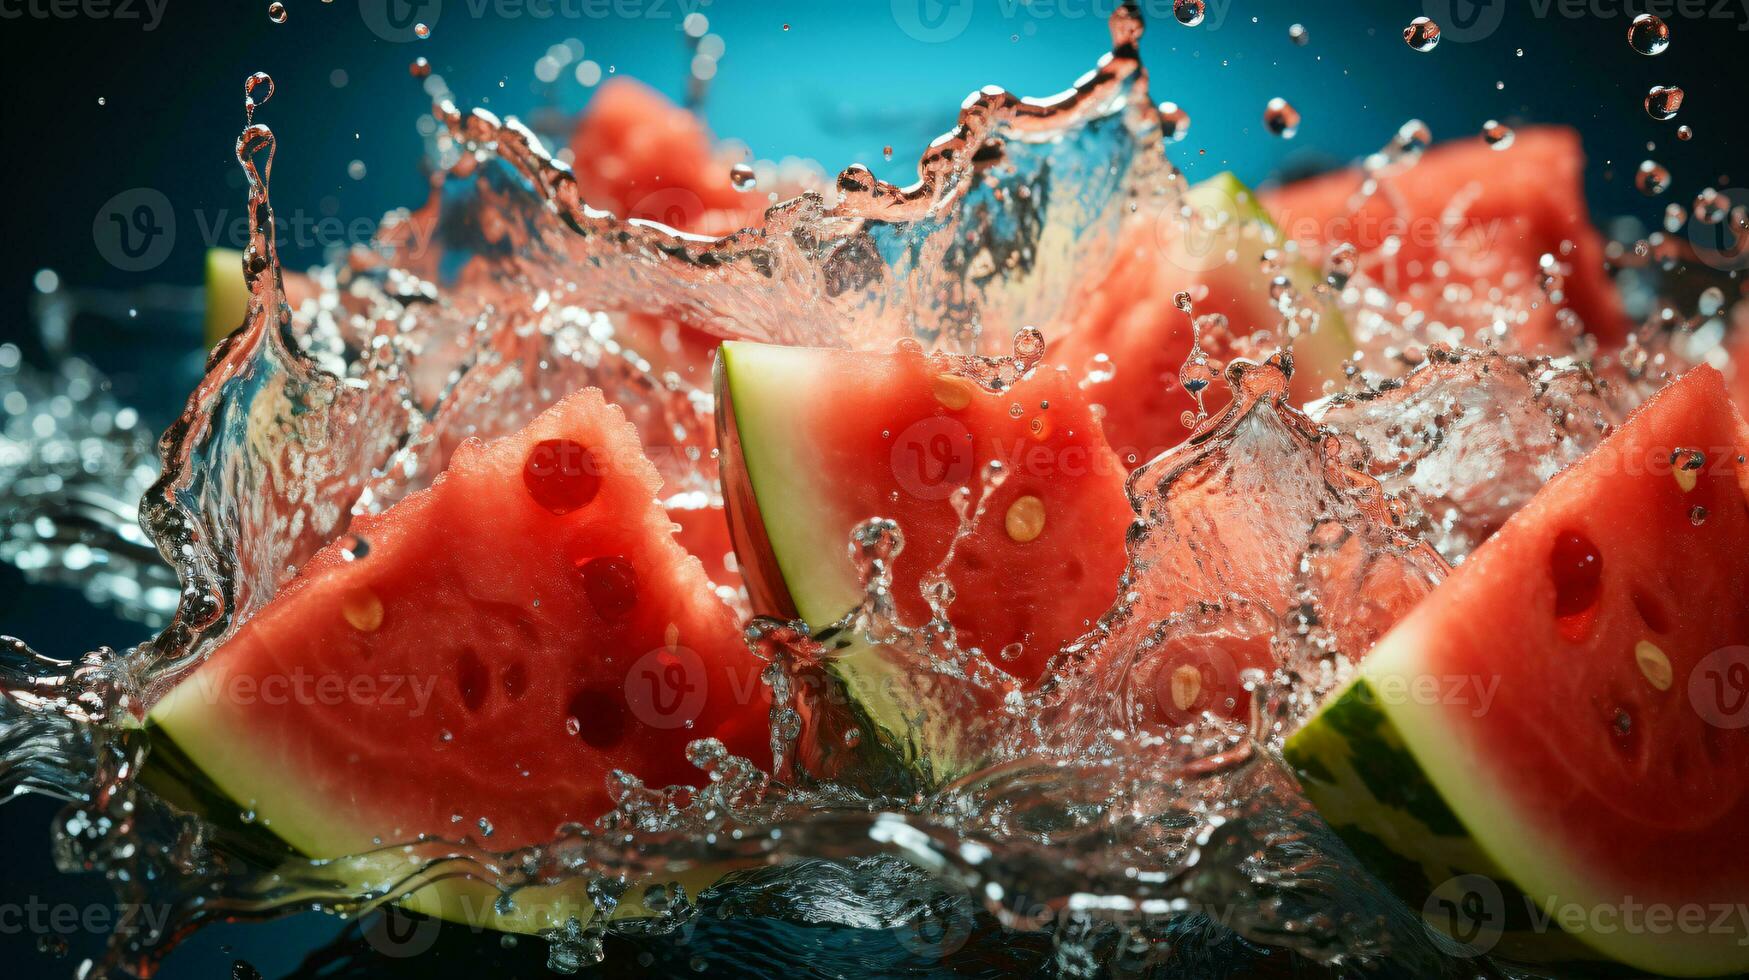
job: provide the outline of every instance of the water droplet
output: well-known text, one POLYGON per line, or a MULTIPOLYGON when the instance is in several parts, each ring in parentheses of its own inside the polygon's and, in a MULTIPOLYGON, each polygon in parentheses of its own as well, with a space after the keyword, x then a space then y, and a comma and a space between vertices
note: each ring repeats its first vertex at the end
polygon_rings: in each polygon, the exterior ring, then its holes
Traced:
POLYGON ((1627 35, 1630 46, 1641 55, 1653 56, 1660 54, 1668 48, 1670 40, 1670 30, 1667 24, 1657 16, 1647 13, 1643 13, 1634 18, 1629 27, 1627 35))
POLYGON ((1505 150, 1511 146, 1515 138, 1515 133, 1511 128, 1495 120, 1489 120, 1483 124, 1482 135, 1485 141, 1494 150, 1505 150))
POLYGON ((1687 210, 1680 204, 1672 202, 1665 209, 1663 220, 1663 226, 1666 231, 1672 234, 1679 232, 1688 218, 1687 210))
POLYGON ((578 442, 567 439, 552 439, 540 442, 531 450, 525 461, 523 476, 526 490, 535 501, 555 515, 564 515, 588 505, 599 492, 602 480, 602 470, 593 453, 578 442))
POLYGON ((102 96, 98 96, 96 101, 98 106, 106 106, 106 98, 102 96))
POLYGON ((1731 208, 1731 201, 1726 195, 1714 188, 1708 187, 1698 193, 1693 204, 1693 215, 1696 221, 1709 225, 1717 224, 1724 220, 1731 208))
POLYGON ((1285 139, 1292 139, 1296 134, 1302 118, 1299 111, 1284 99, 1278 97, 1268 100, 1264 117, 1264 124, 1272 134, 1285 139))
POLYGON ((1717 286, 1710 286, 1701 293, 1698 302, 1698 308, 1700 313, 1705 316, 1713 316, 1717 314, 1724 308, 1726 300, 1723 290, 1717 286))
POLYGON ((1635 185, 1641 193, 1647 196, 1655 196, 1661 194, 1668 189, 1671 179, 1668 169, 1655 161, 1648 159, 1641 162, 1635 174, 1635 185))
POLYGON ((431 74, 431 67, 429 61, 424 57, 417 57, 409 64, 409 71, 412 77, 419 79, 425 79, 431 74))
POLYGON ((1181 312, 1187 315, 1191 314, 1193 310, 1193 306, 1191 294, 1187 291, 1179 291, 1174 294, 1173 301, 1175 307, 1181 312))
POLYGON ((350 562, 365 558, 369 553, 370 549, 368 541, 359 535, 349 533, 339 537, 338 542, 341 556, 343 561, 350 562))
POLYGON ((1549 561, 1550 574, 1555 590, 1555 614, 1563 619, 1579 616, 1594 608, 1601 593, 1602 557, 1595 544, 1583 533, 1568 530, 1557 537, 1551 550, 1549 561))
POLYGON ((1333 288, 1339 290, 1344 289, 1357 270, 1359 258, 1357 247, 1350 243, 1342 242, 1332 248, 1326 259, 1324 270, 1325 281, 1333 288))
POLYGON ((1007 535, 1016 542, 1025 543, 1036 539, 1042 534, 1046 521, 1046 509, 1042 500, 1036 496, 1025 495, 1016 499, 1006 511, 1004 524, 1007 535))
POLYGON ((755 189, 757 182, 756 175, 753 167, 745 162, 733 164, 730 171, 730 180, 735 189, 745 191, 755 189))
POLYGON ((1206 12, 1206 6, 1204 0, 1174 0, 1173 9, 1174 16, 1180 24, 1190 27, 1194 27, 1203 23, 1206 12))
POLYGON ((1439 25, 1426 16, 1415 18, 1403 32, 1405 42, 1414 50, 1425 53, 1434 50, 1439 44, 1441 33, 1439 25))
POLYGON ((1309 41, 1309 36, 1307 30, 1303 24, 1296 23, 1291 25, 1288 30, 1288 35, 1291 42, 1298 46, 1305 46, 1309 41))
POLYGON ((1199 349, 1192 351, 1180 368, 1180 383, 1187 393, 1199 397, 1213 381, 1215 376, 1205 353, 1199 349))
POLYGON ((1174 142, 1183 140, 1187 134, 1191 121, 1188 113, 1174 102, 1166 101, 1157 106, 1160 114, 1163 134, 1167 140, 1174 142))
POLYGON ((483 837, 491 837, 494 832, 494 828, 491 822, 485 817, 481 817, 477 822, 477 826, 480 832, 483 837))
POLYGON ((287 11, 283 3, 277 2, 272 2, 268 8, 268 13, 270 20, 276 24, 284 24, 287 20, 287 11))
POLYGON ((420 39, 428 39, 431 34, 431 29, 428 24, 422 22, 416 23, 413 30, 416 37, 420 39))
POLYGON ((884 159, 889 161, 893 159, 893 148, 890 144, 884 146, 882 153, 884 159))
POLYGON ((349 162, 347 170, 349 177, 354 180, 363 180, 367 173, 367 167, 363 161, 355 159, 349 162))
POLYGON ((1655 86, 1650 89, 1644 103, 1646 111, 1652 118, 1662 121, 1674 118, 1682 106, 1685 92, 1679 87, 1671 86, 1655 86))
POLYGON ((265 72, 255 72, 246 78, 244 88, 245 93, 244 104, 246 122, 252 123, 255 110, 270 100, 274 93, 275 87, 273 79, 265 72))

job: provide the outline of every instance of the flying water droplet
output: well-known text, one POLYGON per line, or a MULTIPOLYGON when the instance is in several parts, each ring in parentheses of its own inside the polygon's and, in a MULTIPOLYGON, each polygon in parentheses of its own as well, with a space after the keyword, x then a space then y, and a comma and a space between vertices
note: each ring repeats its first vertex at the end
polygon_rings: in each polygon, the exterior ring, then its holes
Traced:
POLYGON ((428 24, 422 22, 415 24, 413 31, 416 37, 422 40, 430 37, 431 33, 431 29, 428 24))
POLYGON ((1163 133, 1166 139, 1173 142, 1180 141, 1185 138, 1191 121, 1189 115, 1173 101, 1161 102, 1158 108, 1160 114, 1163 133))
POLYGON ((1291 42, 1298 46, 1305 46, 1309 41, 1308 31, 1303 24, 1296 23, 1291 25, 1288 30, 1288 35, 1291 42))
POLYGON ((266 72, 255 72, 246 78, 244 105, 246 122, 252 122, 255 110, 269 101, 275 92, 274 80, 266 72))
POLYGON ((1510 127, 1495 120, 1489 120, 1483 124, 1482 135, 1485 141, 1494 150, 1505 150, 1511 146, 1515 138, 1515 133, 1510 127))
POLYGON ((268 14, 271 21, 276 24, 282 24, 286 23, 288 17, 286 8, 283 3, 277 2, 272 2, 268 8, 268 14))
POLYGON ((349 532, 338 539, 342 559, 347 562, 351 562, 365 558, 369 553, 370 549, 369 542, 361 536, 349 532))
POLYGON ((1271 133, 1284 139, 1292 139, 1296 134, 1302 118, 1299 111, 1281 97, 1269 99, 1264 116, 1264 123, 1271 133))
POLYGON ((755 172, 753 167, 746 163, 737 163, 732 166, 730 172, 730 179, 732 184, 737 190, 746 191, 754 189, 757 183, 755 172))
POLYGON ((1174 0, 1173 9, 1174 16, 1180 24, 1189 27, 1196 27, 1204 22, 1206 11, 1206 6, 1204 0, 1174 0))
POLYGON ((1670 40, 1670 30, 1667 24, 1657 16, 1647 13, 1642 13, 1633 20, 1628 30, 1628 41, 1633 50, 1643 55, 1652 56, 1660 54, 1668 48, 1670 40))
POLYGON ((1676 135, 1680 141, 1688 141, 1692 139, 1693 135, 1693 131, 1691 127, 1687 125, 1682 125, 1678 127, 1676 135))
POLYGON ((1727 196, 1714 188, 1708 187, 1697 194, 1693 204, 1693 216, 1699 223, 1711 225, 1717 224, 1724 220, 1730 210, 1731 202, 1727 196))
POLYGON ((1328 285, 1337 290, 1343 290, 1358 268, 1358 250, 1352 243, 1342 242, 1333 247, 1326 260, 1324 268, 1325 279, 1328 285))
POLYGON ((1641 162, 1635 174, 1635 185, 1640 192, 1647 196, 1657 196, 1667 190, 1670 184, 1671 176, 1667 168, 1653 160, 1648 159, 1641 162))
POLYGON ((429 61, 424 57, 417 57, 410 63, 409 68, 410 75, 414 78, 422 80, 430 76, 431 68, 429 61))
POLYGON ((1403 32, 1405 42, 1414 50, 1425 53, 1434 50, 1439 44, 1441 33, 1439 25, 1426 16, 1415 18, 1403 32))
POLYGON ((1725 307, 1725 295, 1721 287, 1713 286, 1705 289, 1699 297, 1698 310, 1704 316, 1710 317, 1718 314, 1725 307))
POLYGON ((1645 99, 1645 110, 1654 119, 1662 121, 1674 118, 1682 106, 1685 93, 1679 86, 1653 86, 1645 99))

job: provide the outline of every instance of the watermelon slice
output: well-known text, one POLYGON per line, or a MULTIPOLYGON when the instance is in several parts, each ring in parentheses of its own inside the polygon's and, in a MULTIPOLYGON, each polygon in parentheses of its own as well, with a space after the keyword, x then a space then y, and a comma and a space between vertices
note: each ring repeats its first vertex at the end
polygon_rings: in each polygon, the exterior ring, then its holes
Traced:
MULTIPOLYGON (((435 483, 378 516, 355 518, 352 535, 316 554, 278 596, 153 707, 148 723, 239 809, 306 856, 330 858, 427 835, 451 839, 469 834, 491 849, 506 849, 548 841, 567 823, 587 824, 610 809, 609 774, 622 769, 655 786, 700 782, 684 751, 692 739, 719 737, 731 751, 768 763, 767 692, 731 611, 714 596, 700 566, 675 544, 669 519, 654 498, 660 481, 623 414, 592 388, 565 398, 515 435, 487 444, 469 439, 435 483)), ((455 897, 445 884, 429 902, 455 897)))
POLYGON ((1601 238, 1590 222, 1583 189, 1584 154, 1576 131, 1555 126, 1519 129, 1508 149, 1495 149, 1478 137, 1434 147, 1411 166, 1382 172, 1377 193, 1360 198, 1364 175, 1354 168, 1287 185, 1265 195, 1265 202, 1290 239, 1327 245, 1348 241, 1363 253, 1362 270, 1370 279, 1415 308, 1478 334, 1501 308, 1512 321, 1510 336, 1522 351, 1562 353, 1571 346, 1555 317, 1560 306, 1543 293, 1538 281, 1540 257, 1551 254, 1570 267, 1563 278, 1564 303, 1606 348, 1623 342, 1628 324, 1616 288, 1605 271, 1601 238), (1447 283, 1481 294, 1498 291, 1492 303, 1476 305, 1447 292, 1447 283), (1394 251, 1382 246, 1393 236, 1398 244, 1394 251), (1446 276, 1436 274, 1442 261, 1449 268, 1446 276))
POLYGON ((1285 754, 1328 821, 1432 922, 1466 944, 1482 933, 1504 953, 1525 959, 1565 958, 1584 948, 1641 970, 1701 976, 1749 969, 1749 930, 1737 912, 1749 891, 1749 855, 1740 844, 1749 806, 1749 596, 1749 430, 1731 406, 1718 371, 1700 367, 1655 396, 1583 461, 1559 475, 1377 645, 1354 680, 1288 741, 1285 754), (1648 925, 1646 908, 1706 918, 1701 928, 1648 925), (1537 926, 1553 909, 1554 925, 1537 926))
MULTIPOLYGON (((956 546, 946 572, 958 594, 949 611, 961 649, 976 648, 1019 683, 1035 682, 1062 645, 1080 635, 1113 603, 1124 563, 1124 534, 1134 515, 1124 490, 1125 469, 1107 446, 1084 398, 1064 371, 1044 367, 1000 394, 987 391, 920 350, 864 353, 729 343, 720 355, 719 414, 725 489, 739 554, 770 554, 770 566, 743 568, 757 611, 802 617, 816 630, 831 627, 864 600, 864 589, 847 549, 855 526, 869 517, 895 518, 906 542, 894 565, 892 593, 901 616, 913 626, 929 619, 919 582, 945 560, 961 523, 950 496, 958 487, 971 486, 975 501, 985 463, 1003 460, 1009 476, 990 496, 984 516, 956 546)), ((923 710, 913 686, 893 679, 908 669, 856 637, 842 637, 833 668, 865 722, 908 768, 930 782, 967 772, 976 755, 956 733, 967 710, 923 710)))
MULTIPOLYGON (((1180 369, 1192 349, 1191 319, 1173 304, 1178 292, 1190 293, 1196 315, 1223 314, 1236 337, 1278 328, 1283 318, 1270 296, 1270 278, 1260 270, 1264 253, 1285 243, 1252 191, 1228 172, 1191 187, 1183 203, 1191 212, 1191 228, 1184 233, 1173 216, 1127 223, 1110 271, 1077 299, 1068 331, 1054 342, 1049 361, 1065 366, 1078 377, 1087 376, 1089 397, 1104 408, 1103 425, 1112 445, 1132 469, 1184 440, 1188 433, 1180 418, 1197 404, 1180 382, 1180 369)), ((1294 401, 1302 403, 1322 395, 1325 380, 1341 380, 1343 361, 1353 347, 1344 321, 1335 307, 1319 304, 1319 329, 1295 340, 1294 401)), ((1281 268, 1301 296, 1314 303, 1315 272, 1289 255, 1281 268)), ((1203 337, 1204 348, 1213 356, 1224 360, 1233 354, 1223 337, 1203 337)), ((1228 395, 1218 383, 1204 391, 1209 411, 1219 410, 1228 395)))

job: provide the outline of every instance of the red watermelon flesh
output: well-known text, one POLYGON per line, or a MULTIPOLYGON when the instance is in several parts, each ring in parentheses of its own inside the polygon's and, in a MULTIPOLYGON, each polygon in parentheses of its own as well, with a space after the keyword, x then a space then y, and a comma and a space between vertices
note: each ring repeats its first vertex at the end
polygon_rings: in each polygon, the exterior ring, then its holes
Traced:
POLYGON ((452 837, 491 830, 490 845, 506 847, 544 842, 565 822, 588 823, 610 808, 609 774, 620 768, 654 785, 696 784, 703 776, 683 755, 688 741, 718 736, 735 752, 768 761, 765 688, 731 611, 712 594, 702 570, 674 541, 668 517, 655 500, 659 480, 622 412, 591 388, 568 397, 512 437, 463 443, 438 481, 378 516, 357 518, 353 530, 369 547, 355 559, 341 542, 320 552, 276 598, 154 708, 150 719, 222 789, 272 831, 311 856, 336 856, 424 834, 452 837))
MULTIPOLYGON (((1749 612, 1749 428, 1731 405, 1719 371, 1702 366, 1656 395, 1583 461, 1557 476, 1387 637, 1364 666, 1361 678, 1377 686, 1394 678, 1478 679, 1498 686, 1488 708, 1478 712, 1478 697, 1384 702, 1384 711, 1439 793, 1495 864, 1538 902, 1551 895, 1590 906, 1740 902, 1749 890, 1749 855, 1740 844, 1749 819, 1749 612)), ((1681 940, 1712 952, 1682 951, 1670 937, 1622 931, 1581 937, 1618 959, 1663 971, 1716 972, 1704 964, 1749 966, 1737 935, 1681 940)))
POLYGON ((895 563, 893 591, 900 613, 915 626, 930 616, 918 583, 943 560, 960 524, 950 496, 958 486, 977 488, 985 463, 1000 459, 1009 470, 970 537, 960 541, 946 572, 958 595, 949 612, 962 648, 978 647, 1003 670, 1026 682, 1038 680, 1048 659, 1090 627, 1113 603, 1124 565, 1124 534, 1134 515, 1124 490, 1125 469, 1108 447, 1083 395, 1063 371, 1045 367, 999 394, 985 390, 918 350, 864 353, 733 343, 724 346, 724 369, 749 487, 725 479, 729 496, 750 490, 756 500, 730 503, 732 514, 747 504, 758 510, 782 581, 755 584, 754 595, 784 593, 815 629, 830 625, 862 600, 861 585, 847 552, 853 527, 872 516, 897 519, 906 544, 895 563))
POLYGON ((1362 172, 1352 168, 1301 181, 1264 193, 1265 203, 1289 239, 1319 244, 1353 243, 1363 254, 1362 271, 1394 296, 1446 322, 1469 328, 1474 338, 1487 323, 1474 304, 1452 303, 1441 296, 1447 282, 1477 290, 1499 289, 1498 304, 1522 321, 1512 324, 1510 337, 1521 350, 1561 352, 1571 346, 1555 321, 1557 307, 1539 287, 1539 259, 1550 253, 1571 267, 1562 285, 1566 304, 1606 348, 1623 342, 1628 323, 1616 290, 1605 269, 1601 237, 1590 222, 1583 186, 1584 154, 1576 131, 1555 127, 1521 128, 1507 148, 1497 150, 1478 138, 1444 144, 1426 151, 1416 164, 1380 174, 1380 191, 1361 200, 1362 172), (1402 244, 1393 256, 1380 251, 1385 239, 1395 234, 1402 244), (1436 264, 1442 259, 1450 263, 1449 275, 1438 276, 1436 264))

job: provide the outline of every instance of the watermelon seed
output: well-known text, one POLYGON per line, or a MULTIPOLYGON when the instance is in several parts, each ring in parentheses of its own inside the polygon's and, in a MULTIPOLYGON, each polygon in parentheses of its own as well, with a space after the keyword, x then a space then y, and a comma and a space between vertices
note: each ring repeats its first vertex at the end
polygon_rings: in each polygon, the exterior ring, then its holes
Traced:
POLYGON ((1697 505, 1690 510, 1690 520, 1692 525, 1697 527, 1702 525, 1706 522, 1708 515, 1708 510, 1703 506, 1697 505))
POLYGON ((932 386, 933 395, 939 403, 950 410, 956 411, 966 408, 970 403, 973 392, 973 385, 969 380, 952 374, 943 374, 936 376, 932 386))
POLYGON ((1016 499, 1009 507, 1005 516, 1005 530, 1009 537, 1016 542, 1025 543, 1036 539, 1042 534, 1046 521, 1046 511, 1044 503, 1037 496, 1025 495, 1016 499))
POLYGON ((341 611, 347 622, 356 630, 367 633, 374 632, 381 627, 384 617, 384 609, 380 599, 368 589, 361 589, 346 596, 342 601, 341 611))
POLYGON ((1171 697, 1174 705, 1179 711, 1188 711, 1195 703, 1201 691, 1202 677, 1200 670, 1192 665, 1185 664, 1178 667, 1173 671, 1170 680, 1171 697))
POLYGON ((1641 640, 1636 644, 1634 653, 1637 666, 1650 684, 1659 691, 1666 691, 1670 689, 1673 678, 1673 670, 1668 658, 1660 648, 1649 641, 1641 640))

